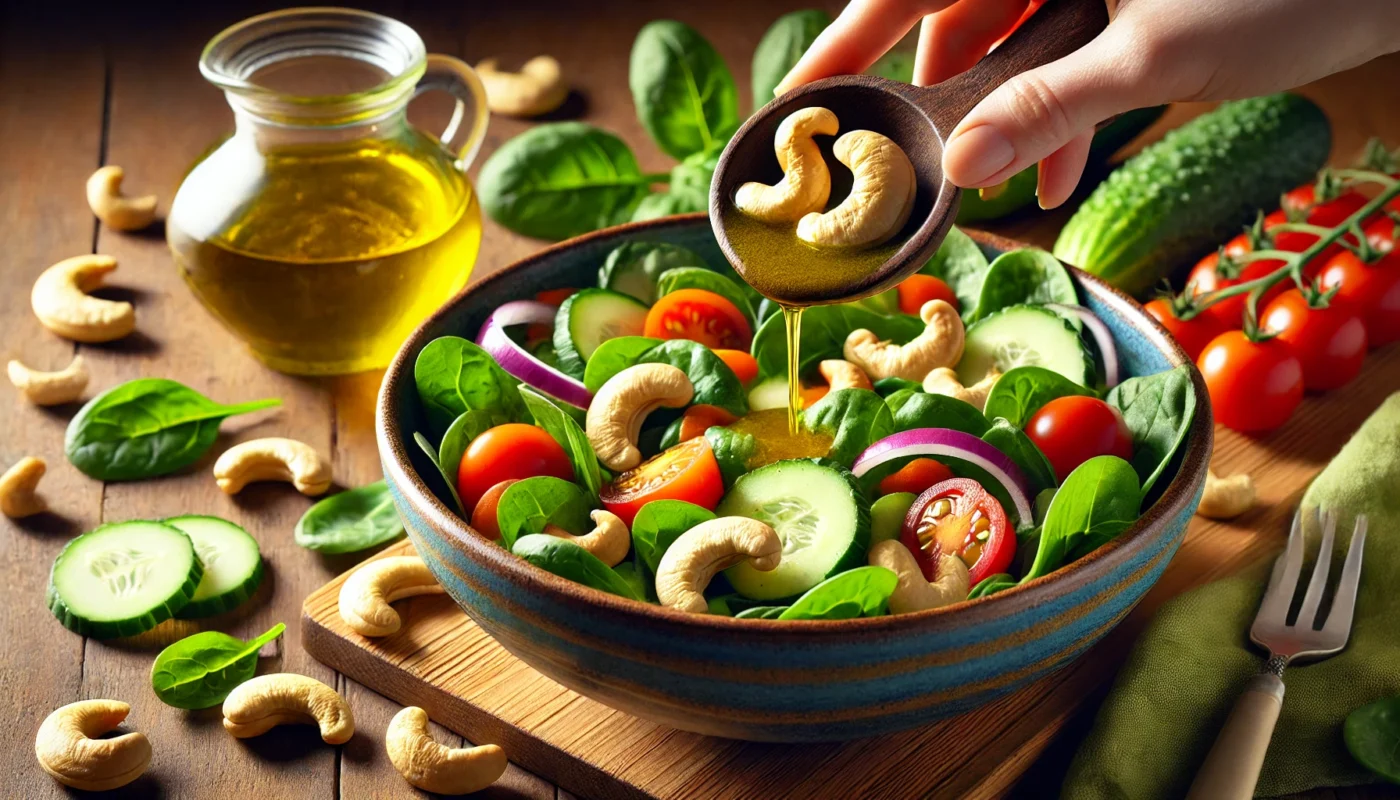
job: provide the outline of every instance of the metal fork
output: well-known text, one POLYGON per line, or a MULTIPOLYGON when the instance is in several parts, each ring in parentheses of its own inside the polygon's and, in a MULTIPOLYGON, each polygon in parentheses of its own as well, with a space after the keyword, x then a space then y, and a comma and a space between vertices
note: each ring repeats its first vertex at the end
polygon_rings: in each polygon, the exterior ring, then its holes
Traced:
MULTIPOLYGON (((1343 650, 1350 636, 1367 526, 1365 514, 1356 516, 1354 531, 1331 607, 1324 621, 1319 610, 1328 579, 1336 529, 1336 511, 1321 513, 1322 538, 1315 565, 1295 621, 1289 625, 1288 616, 1299 581, 1304 555, 1303 512, 1300 507, 1294 518, 1285 552, 1278 559, 1250 632, 1251 641, 1270 652, 1262 672, 1252 679, 1236 703, 1193 782, 1186 800, 1247 800, 1252 797, 1284 696, 1283 671, 1294 660, 1320 660, 1343 650)), ((1315 508, 1311 515, 1316 523, 1319 514, 1315 508)))

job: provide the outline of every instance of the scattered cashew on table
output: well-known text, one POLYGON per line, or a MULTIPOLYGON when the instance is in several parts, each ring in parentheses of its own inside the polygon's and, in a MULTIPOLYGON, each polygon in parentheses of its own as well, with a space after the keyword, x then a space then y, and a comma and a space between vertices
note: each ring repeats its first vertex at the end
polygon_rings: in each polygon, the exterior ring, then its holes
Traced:
POLYGON ((814 211, 801 218, 797 225, 797 237, 811 244, 824 247, 858 248, 879 245, 894 236, 907 222, 913 209, 917 186, 914 168, 908 157, 896 143, 881 134, 866 130, 855 130, 842 135, 833 145, 833 153, 837 160, 849 167, 853 174, 852 188, 846 198, 834 208, 824 213, 814 211))
POLYGON ((797 222, 809 213, 820 212, 828 202, 831 186, 830 172, 813 137, 817 135, 835 135, 839 128, 838 118, 827 108, 811 107, 794 112, 781 122, 775 134, 774 150, 785 176, 772 186, 750 181, 741 185, 735 196, 735 205, 743 213, 766 223, 797 222))
POLYGON ((571 541, 585 549, 609 567, 614 567, 621 563, 631 548, 631 536, 625 521, 607 510, 598 509, 592 511, 590 516, 596 526, 589 534, 575 535, 555 525, 546 525, 542 533, 571 541))
POLYGON ((476 65, 475 70, 485 89, 488 107, 492 112, 517 117, 532 117, 545 114, 558 108, 567 97, 570 88, 563 78, 559 61, 547 55, 540 55, 526 62, 519 73, 500 70, 495 59, 485 59, 476 65))
POLYGON ((68 704, 50 713, 40 726, 35 741, 35 754, 43 770, 62 784, 85 791, 104 791, 124 786, 142 775, 148 767, 152 757, 152 749, 146 736, 139 732, 131 732, 110 738, 95 738, 115 729, 129 715, 130 707, 127 703, 105 699, 93 699, 68 704))
POLYGON ((1252 478, 1248 474, 1238 473, 1221 479, 1212 471, 1208 471, 1203 494, 1196 511, 1198 515, 1211 519, 1222 520, 1236 517, 1246 512, 1254 505, 1257 494, 1252 478))
POLYGON ((11 518, 22 518, 48 511, 48 506, 44 499, 36 494, 37 487, 46 470, 46 462, 40 458, 27 456, 8 469, 0 478, 0 513, 11 518))
POLYGON ((698 524, 679 536, 662 557, 657 569, 656 590, 659 602, 670 608, 695 613, 707 613, 708 605, 703 593, 715 574, 745 560, 758 571, 771 571, 780 564, 783 544, 772 527, 760 521, 743 517, 721 517, 698 524))
POLYGON ((97 170, 87 181, 86 192, 89 207, 106 227, 119 231, 132 231, 145 228, 155 221, 158 200, 154 194, 131 198, 123 196, 120 191, 125 172, 120 166, 106 165, 97 170))
POLYGON ((927 301, 920 309, 920 317, 925 325, 925 330, 908 343, 901 345, 881 340, 874 332, 863 328, 852 331, 846 338, 843 349, 844 359, 859 367, 873 380, 895 377, 921 382, 935 369, 955 366, 963 354, 965 332, 961 317, 953 306, 942 300, 927 301))
POLYGON ((7 365, 7 373, 10 381, 28 401, 40 406, 49 406, 72 402, 80 399, 88 384, 90 376, 82 355, 75 355, 69 365, 62 370, 49 372, 32 369, 18 360, 10 360, 7 365))
POLYGON ((423 709, 408 705, 394 716, 386 730, 385 742, 390 761, 403 778, 414 787, 436 793, 455 795, 479 791, 496 782, 504 773, 508 765, 506 754, 498 745, 490 744, 465 748, 450 748, 433 740, 428 729, 429 717, 423 709))
POLYGON ((694 387, 686 373, 675 366, 654 363, 634 365, 617 373, 600 387, 587 411, 585 428, 587 437, 602 464, 614 472, 626 471, 637 466, 642 459, 637 443, 642 424, 648 414, 661 407, 680 408, 688 404, 694 395, 694 387))
POLYGON ((42 325, 59 336, 78 342, 97 343, 112 341, 130 334, 135 329, 135 309, 129 302, 111 301, 91 296, 87 293, 101 286, 106 275, 117 269, 117 261, 109 255, 89 254, 66 259, 47 268, 36 281, 31 292, 31 307, 42 325))
POLYGON ((281 724, 316 724, 323 739, 327 744, 338 745, 351 740, 355 729, 353 714, 347 702, 328 685, 309 677, 292 673, 276 673, 254 677, 236 687, 225 699, 222 708, 224 728, 235 738, 246 738, 258 736, 281 724))
POLYGON ((368 561, 353 571, 342 585, 338 600, 338 611, 343 621, 356 632, 368 637, 390 636, 401 628, 402 621, 398 612, 389 604, 408 597, 445 592, 422 559, 416 556, 395 556, 368 561))
POLYGON ((325 493, 330 487, 332 480, 331 464, 309 445, 289 438, 269 437, 240 443, 226 450, 216 461, 213 470, 219 488, 226 494, 236 494, 250 483, 264 481, 280 481, 292 483, 299 492, 311 497, 325 493))

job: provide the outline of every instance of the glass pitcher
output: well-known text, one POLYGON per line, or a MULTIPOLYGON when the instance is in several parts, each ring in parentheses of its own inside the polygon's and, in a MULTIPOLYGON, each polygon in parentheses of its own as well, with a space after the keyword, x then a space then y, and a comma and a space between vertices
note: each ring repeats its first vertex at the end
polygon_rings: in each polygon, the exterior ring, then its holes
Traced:
POLYGON ((212 148, 184 177, 167 220, 167 237, 177 266, 199 300, 265 363, 278 371, 300 374, 341 374, 385 366, 405 337, 422 319, 465 285, 476 259, 481 235, 480 210, 465 172, 481 144, 488 119, 484 91, 473 70, 455 58, 427 54, 421 38, 407 25, 379 15, 350 9, 310 8, 286 10, 254 17, 226 29, 207 44, 199 64, 204 77, 223 90, 235 114, 235 133, 212 148), (409 125, 405 111, 412 97, 437 88, 456 98, 454 118, 439 138, 409 125))

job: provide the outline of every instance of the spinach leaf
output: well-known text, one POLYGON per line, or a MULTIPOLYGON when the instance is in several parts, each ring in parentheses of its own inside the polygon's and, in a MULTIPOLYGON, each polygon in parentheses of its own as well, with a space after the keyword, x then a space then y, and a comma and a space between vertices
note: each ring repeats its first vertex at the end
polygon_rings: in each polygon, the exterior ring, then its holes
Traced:
POLYGON ((650 193, 637 205, 628 221, 639 222, 707 210, 708 196, 701 196, 689 191, 668 191, 650 193))
MULTIPOLYGON (((734 618, 749 619, 781 619, 790 608, 789 606, 752 606, 736 614, 734 618)), ((845 618, 843 617, 829 617, 832 618, 845 618)))
POLYGON ((705 268, 683 267, 669 270, 661 274, 657 284, 657 296, 661 297, 682 289, 699 289, 717 294, 734 304, 752 324, 756 317, 748 296, 738 284, 721 274, 705 268))
POLYGON ((955 227, 949 229, 948 235, 932 258, 921 268, 920 272, 938 277, 948 284, 958 299, 965 319, 975 311, 990 263, 977 244, 965 233, 955 227))
POLYGON ((1121 412, 1133 438, 1133 464, 1142 482, 1144 495, 1156 483, 1187 436, 1196 410, 1196 397, 1191 378, 1191 365, 1182 364, 1171 370, 1148 376, 1125 380, 1107 394, 1107 402, 1121 412))
POLYGON ((501 497, 497 509, 497 517, 502 543, 507 549, 514 551, 517 540, 529 534, 541 533, 547 525, 554 525, 576 535, 581 535, 589 529, 589 514, 592 508, 589 496, 574 483, 550 476, 537 476, 518 481, 507 488, 501 497))
POLYGON ((573 542, 546 534, 533 533, 521 536, 511 547, 511 551, 539 568, 588 587, 630 599, 644 601, 644 595, 637 592, 633 583, 617 573, 594 555, 573 542))
POLYGON ((603 483, 598 459, 582 427, 549 398, 528 386, 522 386, 520 391, 525 404, 534 417, 537 425, 545 430, 565 451, 573 468, 574 476, 587 492, 592 502, 596 504, 599 491, 603 483))
POLYGON ((866 566, 849 570, 827 579, 811 588, 777 617, 783 620, 806 619, 848 619, 884 615, 887 611, 888 599, 898 585, 898 578, 892 570, 877 566, 866 566))
POLYGON ((514 232, 543 239, 562 239, 626 221, 658 177, 642 173, 630 148, 617 136, 581 122, 562 122, 539 125, 505 142, 485 163, 475 184, 482 206, 493 219, 514 232))
POLYGON ((880 314, 891 314, 900 313, 898 295, 898 288, 888 290, 853 302, 855 304, 880 314))
MULTIPOLYGON (((862 328, 869 329, 882 339, 905 343, 923 332, 925 326, 919 318, 903 314, 881 315, 855 304, 837 304, 809 307, 803 314, 800 335, 801 370, 805 372, 809 367, 823 359, 841 358, 845 341, 850 332, 862 328)), ((758 362, 761 376, 785 376, 787 372, 786 334, 781 314, 774 314, 761 325, 754 338, 751 350, 758 362)))
POLYGON ((995 447, 1010 458, 1021 470, 1027 481, 1031 495, 1035 496, 1047 489, 1053 489, 1057 484, 1053 468, 1047 458, 1023 431, 1010 423, 1004 418, 998 417, 993 422, 990 429, 982 436, 983 440, 995 447))
POLYGON ((859 455, 873 443, 895 432, 894 418, 884 400, 872 390, 851 388, 830 392, 817 403, 803 411, 803 423, 809 430, 832 435, 834 439, 827 457, 849 469, 859 455))
POLYGON ((688 340, 679 339, 666 341, 647 351, 638 359, 637 363, 661 363, 675 366, 687 374, 694 388, 693 404, 706 404, 718 406, 737 416, 742 416, 748 412, 747 398, 742 385, 730 367, 712 351, 700 343, 688 340))
POLYGON ((382 480, 327 497, 312 505, 297 523, 294 533, 295 542, 304 548, 328 554, 340 554, 360 551, 385 543, 402 535, 404 530, 385 481, 382 480))
POLYGON ((683 534, 698 525, 716 518, 714 513, 700 506, 679 500, 655 500, 644 505, 634 519, 631 531, 634 551, 638 561, 650 575, 656 574, 661 558, 669 547, 683 534))
POLYGON ((517 387, 518 381, 503 370, 484 349, 461 337, 446 336, 432 340, 420 352, 415 362, 414 377, 419 397, 424 407, 431 432, 441 436, 461 415, 470 410, 485 412, 492 426, 517 421, 530 421, 517 387))
POLYGON ((1052 254, 1036 248, 1024 248, 1003 253, 993 261, 985 274, 975 311, 968 321, 976 321, 1004 308, 1021 304, 1043 305, 1049 303, 1078 304, 1077 293, 1067 270, 1052 254))
POLYGON ((173 380, 153 378, 142 378, 123 383, 96 396, 86 403, 68 425, 65 438, 65 452, 71 463, 86 475, 103 481, 136 480, 169 474, 196 462, 215 443, 220 423, 225 418, 280 405, 281 400, 267 399, 229 406, 216 403, 195 390, 173 380))
POLYGON ((991 595, 1017 585, 1017 580, 1008 573, 997 573, 983 579, 970 590, 968 599, 975 599, 991 595))
POLYGON ((451 424, 443 435, 437 454, 437 462, 450 484, 454 484, 460 467, 460 463, 471 441, 496 424, 490 412, 473 409, 463 413, 451 424))
POLYGON ((669 187, 666 191, 649 194, 637 207, 630 221, 641 221, 679 214, 704 211, 708 209, 710 184, 720 151, 694 153, 671 170, 669 187))
POLYGON ((637 599, 642 599, 649 602, 654 601, 654 590, 649 580, 642 573, 634 562, 625 561, 612 568, 613 572, 627 584, 637 599))
POLYGON ((739 124, 737 89, 728 68, 713 47, 690 26, 671 20, 658 20, 643 26, 634 43, 629 63, 629 84, 639 119, 661 149, 679 161, 693 154, 721 150, 739 124))
POLYGON ((756 438, 751 434, 737 432, 725 427, 714 426, 706 430, 705 435, 720 468, 723 484, 726 489, 732 486, 737 479, 749 471, 748 464, 757 448, 756 438))
POLYGON ((179 640, 162 650, 153 663, 151 674, 152 687, 158 699, 170 706, 183 709, 201 709, 218 705, 240 684, 252 678, 256 672, 258 650, 281 635, 287 626, 278 623, 253 641, 246 642, 217 631, 200 632, 179 640))
POLYGON ((1098 456, 1083 463, 1068 476, 1054 496, 1042 527, 1035 557, 1022 582, 1046 575, 1110 541, 1132 525, 1138 517, 1142 496, 1136 473, 1128 462, 1114 456, 1098 456))
POLYGON ((464 519, 468 519, 470 515, 464 506, 456 487, 457 477, 456 472, 448 472, 439 459, 438 453, 433 447, 430 441, 420 432, 414 432, 413 437, 415 442, 434 465, 445 482, 449 493, 460 516, 464 519))
POLYGON ((753 110, 756 111, 775 97, 775 89, 817 37, 833 21, 825 10, 807 9, 790 12, 779 17, 769 28, 760 40, 753 57, 751 75, 753 110))
POLYGON ((629 295, 649 305, 655 302, 657 295, 657 280, 664 271, 679 267, 705 267, 705 261, 691 250, 680 246, 661 242, 629 241, 610 251, 598 273, 599 286, 629 295))
POLYGON ((894 431, 899 432, 920 428, 947 428, 960 431, 980 438, 990 430, 990 424, 985 416, 972 405, 964 401, 944 395, 929 394, 918 390, 901 389, 891 394, 885 400, 893 414, 894 431))
POLYGON ((888 377, 874 381, 873 387, 876 392, 887 399, 895 393, 901 390, 908 390, 912 392, 922 391, 922 383, 898 377, 888 377))
POLYGON ((1400 783, 1400 697, 1390 697, 1360 707, 1348 713, 1343 726, 1343 737, 1347 748, 1356 761, 1376 774, 1394 783, 1400 783))
POLYGON ((622 336, 606 340, 597 348, 587 361, 583 382, 590 392, 597 392, 611 377, 635 364, 642 355, 664 341, 660 339, 642 336, 622 336))
POLYGON ((1038 366, 1023 366, 1010 369, 995 382, 987 397, 984 413, 988 418, 1003 417, 1014 427, 1023 428, 1036 411, 1052 400, 1067 396, 1095 396, 1093 391, 1074 382, 1057 372, 1038 366))

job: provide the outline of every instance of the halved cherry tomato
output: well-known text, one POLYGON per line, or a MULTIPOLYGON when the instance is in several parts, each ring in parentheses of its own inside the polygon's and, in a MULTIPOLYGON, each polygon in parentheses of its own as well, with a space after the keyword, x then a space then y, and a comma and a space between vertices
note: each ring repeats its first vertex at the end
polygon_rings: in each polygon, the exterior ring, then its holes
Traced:
POLYGON ((646 336, 663 339, 689 339, 703 344, 712 349, 748 349, 752 338, 752 330, 744 314, 730 301, 717 293, 699 289, 681 289, 661 297, 647 314, 644 329, 646 336))
POLYGON ((1263 433, 1274 430, 1286 422, 1302 400, 1304 390, 1301 364, 1287 343, 1275 340, 1253 341, 1242 331, 1228 331, 1212 341, 1202 353, 1197 362, 1208 388, 1215 420, 1235 430, 1250 433, 1263 433))
POLYGON ((715 426, 726 426, 736 421, 737 417, 728 411, 717 406, 706 404, 697 404, 687 408, 682 415, 679 431, 679 441, 684 442, 703 435, 708 428, 715 426))
POLYGON ((497 511, 500 500, 506 489, 518 481, 517 479, 509 479, 500 482, 488 489, 476 503, 471 515, 470 526, 489 540, 495 541, 500 539, 500 531, 497 511))
POLYGON ((743 385, 747 385, 757 378, 759 371, 759 366, 755 358, 748 351, 722 348, 714 349, 714 351, 735 374, 743 385))
MULTIPOLYGON (((1255 248, 1255 233, 1247 232, 1237 236, 1224 246, 1226 261, 1221 263, 1218 252, 1209 254, 1201 259, 1188 276, 1187 281, 1193 296, 1226 288, 1268 275, 1284 265, 1284 261, 1269 259, 1239 265, 1231 259, 1252 252, 1255 248)), ((1247 295, 1237 295, 1213 304, 1202 310, 1201 316, 1211 316, 1217 320, 1219 332, 1242 328, 1247 295)), ((1259 304, 1261 308, 1287 287, 1281 284, 1270 289, 1259 304)))
POLYGON ((803 386, 800 393, 802 408, 808 408, 815 404, 825 397, 830 391, 829 385, 825 384, 819 384, 810 386, 803 386))
POLYGON ((942 463, 930 458, 915 458, 896 472, 879 481, 878 490, 881 496, 901 492, 920 494, 932 486, 955 477, 954 473, 942 463))
POLYGON ((458 472, 458 490, 464 506, 473 508, 489 489, 506 480, 543 476, 551 476, 567 480, 573 480, 573 468, 564 450, 546 431, 533 425, 518 423, 508 423, 490 428, 472 440, 464 454, 458 472))
POLYGON ((535 296, 536 301, 542 303, 555 306, 559 306, 571 296, 580 290, 572 288, 560 288, 558 289, 549 289, 538 292, 535 296))
POLYGON ((672 447, 636 467, 618 476, 601 490, 600 499, 605 508, 618 516, 630 527, 636 515, 644 505, 654 500, 665 499, 682 500, 713 510, 723 495, 723 484, 718 464, 706 439, 702 436, 672 447))
POLYGON ((1153 317, 1166 329, 1193 361, 1197 358, 1206 345, 1225 329, 1217 316, 1204 309, 1190 320, 1181 320, 1176 314, 1171 301, 1166 298, 1158 298, 1147 303, 1144 308, 1153 317))
POLYGON ((1063 481, 1079 465, 1096 456, 1113 455, 1128 460, 1132 458, 1132 435, 1121 414, 1106 402, 1092 397, 1068 396, 1053 400, 1041 407, 1026 423, 1025 432, 1048 459, 1059 481, 1063 481))
POLYGON ((1301 365, 1304 387, 1311 390, 1324 391, 1341 387, 1356 377, 1362 368, 1367 348, 1366 328, 1357 309, 1346 302, 1329 303, 1315 308, 1298 288, 1283 293, 1262 312, 1260 326, 1264 331, 1276 334, 1276 339, 1287 344, 1301 365))
POLYGON ((901 529, 901 541, 914 556, 927 580, 936 580, 940 558, 943 553, 957 554, 969 568, 969 579, 972 586, 991 575, 1006 571, 1015 553, 1016 537, 1009 527, 1003 508, 978 482, 968 479, 954 478, 934 485, 921 494, 910 508, 901 529))
POLYGON ((935 299, 941 299, 958 309, 959 305, 957 298, 950 287, 942 280, 933 276, 915 273, 897 285, 900 312, 918 317, 923 304, 935 299))
POLYGON ((1383 218, 1365 228, 1369 244, 1385 255, 1373 263, 1367 265, 1354 253, 1344 250, 1333 256, 1324 267, 1318 278, 1322 290, 1337 289, 1332 301, 1349 303, 1361 314, 1366 330, 1369 347, 1375 348, 1400 340, 1400 249, 1396 249, 1396 240, 1400 238, 1400 223, 1383 218))

